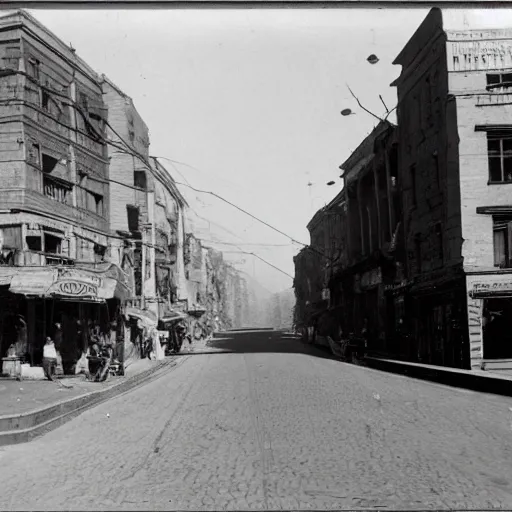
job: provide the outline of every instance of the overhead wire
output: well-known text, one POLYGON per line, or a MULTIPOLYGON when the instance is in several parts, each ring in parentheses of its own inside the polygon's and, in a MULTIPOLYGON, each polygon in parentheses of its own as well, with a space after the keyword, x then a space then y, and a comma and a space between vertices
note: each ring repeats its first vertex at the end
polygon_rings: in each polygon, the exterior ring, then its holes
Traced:
MULTIPOLYGON (((140 160, 151 172, 155 172, 155 168, 151 164, 148 159, 129 144, 124 139, 107 120, 101 117, 102 120, 120 140, 122 146, 99 133, 89 119, 87 115, 77 103, 66 95, 49 87, 43 86, 26 72, 15 72, 26 76, 48 92, 67 100, 63 105, 69 106, 75 109, 81 116, 88 131, 98 142, 110 145, 122 152, 130 154, 140 160)), ((214 192, 199 189, 189 184, 176 181, 169 174, 169 178, 178 185, 185 186, 196 192, 211 195, 240 211, 248 216, 289 239, 294 243, 308 248, 321 256, 330 260, 330 257, 317 249, 299 241, 282 231, 214 192)), ((109 179, 108 181, 132 188, 136 189, 124 183, 109 179)), ((250 253, 256 257, 267 263, 265 260, 255 253, 250 253)), ((290 277, 290 275, 278 268, 278 270, 290 277)), ((157 162, 159 157, 153 157, 157 162)), ((211 222, 208 218, 203 220, 211 222)), ((197 212, 193 212, 200 218, 197 212)), ((164 169, 166 167, 160 164, 164 169)))

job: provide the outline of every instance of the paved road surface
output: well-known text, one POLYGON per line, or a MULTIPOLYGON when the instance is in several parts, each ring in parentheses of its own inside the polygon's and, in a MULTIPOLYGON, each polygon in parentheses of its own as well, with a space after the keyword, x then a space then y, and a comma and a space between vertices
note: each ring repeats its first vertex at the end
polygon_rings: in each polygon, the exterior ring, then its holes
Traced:
POLYGON ((229 342, 238 353, 185 356, 189 359, 164 377, 88 411, 58 429, 29 444, 0 448, 1 481, 0 509, 80 509, 143 510, 152 509, 224 509, 228 510, 265 509, 389 508, 512 508, 512 403, 511 399, 463 391, 341 363, 326 357, 324 353, 291 340, 268 340, 266 334, 229 342))

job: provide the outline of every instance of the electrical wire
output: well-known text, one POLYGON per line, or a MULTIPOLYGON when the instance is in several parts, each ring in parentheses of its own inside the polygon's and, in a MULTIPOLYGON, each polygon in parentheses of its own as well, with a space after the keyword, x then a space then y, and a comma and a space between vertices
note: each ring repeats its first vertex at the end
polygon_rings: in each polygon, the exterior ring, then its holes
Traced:
POLYGON ((226 253, 239 253, 244 254, 251 255, 259 259, 268 265, 282 273, 292 279, 294 279, 294 277, 289 274, 266 260, 253 252, 251 252, 245 251, 240 248, 239 249, 241 250, 237 251, 223 251, 226 253))
MULTIPOLYGON (((289 247, 293 245, 291 244, 274 244, 256 243, 252 243, 249 242, 245 243, 241 243, 238 245, 249 245, 253 246, 270 247, 289 247)), ((204 241, 212 243, 218 243, 224 245, 237 245, 237 244, 226 242, 211 240, 202 239, 204 240, 204 241)))
MULTIPOLYGON (((88 130, 96 139, 99 142, 110 145, 121 151, 130 153, 141 161, 151 172, 155 172, 155 169, 145 157, 126 142, 122 136, 115 130, 107 120, 103 119, 103 121, 119 139, 124 146, 120 146, 99 133, 89 120, 87 115, 77 103, 65 95, 48 87, 43 86, 35 79, 27 73, 14 70, 13 74, 21 74, 27 77, 48 92, 56 95, 64 99, 69 103, 62 104, 73 107, 81 116, 88 130)), ((169 173, 169 178, 175 183, 189 188, 199 193, 203 193, 211 195, 226 203, 257 221, 291 240, 293 242, 304 247, 309 247, 309 249, 330 260, 330 257, 317 249, 295 239, 279 229, 266 222, 214 192, 198 189, 188 184, 174 181, 169 173)), ((157 162, 159 157, 153 157, 157 162)), ((159 164, 165 169, 165 165, 159 164)))

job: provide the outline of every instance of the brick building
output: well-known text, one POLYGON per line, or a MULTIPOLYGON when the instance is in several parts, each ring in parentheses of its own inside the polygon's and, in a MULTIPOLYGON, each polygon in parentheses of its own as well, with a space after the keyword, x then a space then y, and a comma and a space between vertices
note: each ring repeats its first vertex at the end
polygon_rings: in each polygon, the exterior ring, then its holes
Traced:
POLYGON ((410 330, 417 343, 417 359, 431 363, 469 368, 492 367, 507 367, 512 357, 509 324, 512 291, 510 229, 512 214, 509 186, 512 181, 511 149, 512 129, 509 119, 512 112, 512 30, 450 30, 443 26, 442 12, 438 9, 432 10, 394 62, 403 67, 400 77, 394 82, 398 92, 398 119, 400 138, 400 175, 404 196, 404 220, 408 282, 407 298, 410 309, 410 330))
POLYGON ((103 119, 106 113, 99 77, 76 53, 27 13, 20 11, 0 18, 0 140, 2 148, 0 155, 0 242, 1 247, 0 290, 2 307, 0 313, 0 353, 4 356, 12 341, 16 339, 16 354, 35 364, 40 363, 45 336, 54 336, 59 322, 65 341, 61 349, 65 371, 86 348, 85 332, 88 321, 99 322, 106 331, 111 320, 119 317, 119 301, 126 297, 127 287, 124 273, 110 261, 108 160, 103 119))

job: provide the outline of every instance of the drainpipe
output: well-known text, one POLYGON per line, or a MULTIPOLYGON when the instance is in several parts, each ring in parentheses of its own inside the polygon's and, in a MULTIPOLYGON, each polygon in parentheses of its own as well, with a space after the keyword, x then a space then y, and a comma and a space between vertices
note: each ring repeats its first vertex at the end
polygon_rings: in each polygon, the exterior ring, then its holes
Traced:
POLYGON ((141 252, 142 257, 141 270, 141 309, 144 310, 145 308, 145 284, 146 278, 145 280, 146 272, 146 228, 144 225, 142 229, 141 252))

